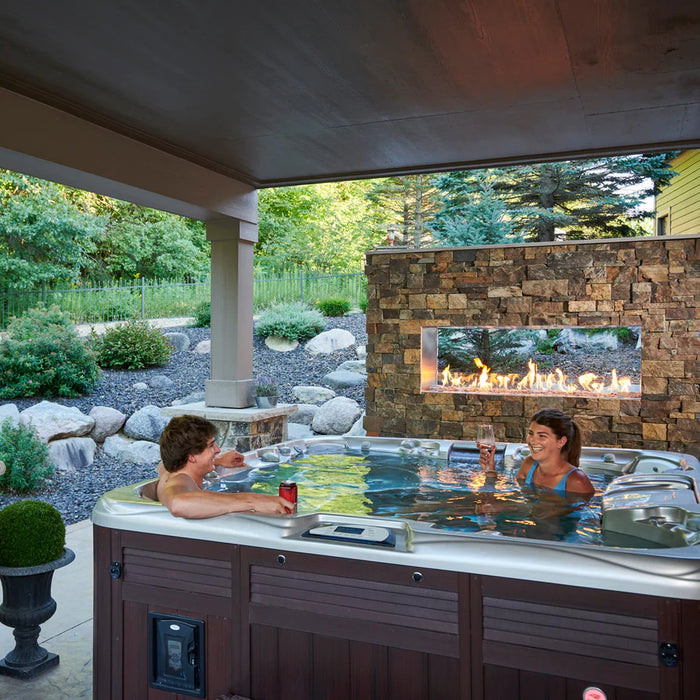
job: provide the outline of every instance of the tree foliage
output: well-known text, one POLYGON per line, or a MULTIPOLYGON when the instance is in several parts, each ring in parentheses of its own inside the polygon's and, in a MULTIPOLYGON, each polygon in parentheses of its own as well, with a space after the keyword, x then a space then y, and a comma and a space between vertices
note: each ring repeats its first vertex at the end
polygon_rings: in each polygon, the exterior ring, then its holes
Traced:
POLYGON ((33 288, 39 283, 56 279, 77 279, 89 264, 91 255, 95 250, 94 239, 103 223, 102 218, 86 212, 72 203, 66 195, 66 189, 58 185, 4 170, 0 170, 0 276, 3 288, 18 289, 33 288))
POLYGON ((207 272, 209 264, 209 245, 206 240, 204 223, 193 220, 4 170, 0 170, 0 274, 5 288, 32 288, 43 281, 130 277, 165 278, 191 276, 198 277, 207 272))
POLYGON ((379 224, 380 218, 364 195, 370 185, 366 180, 278 188, 262 190, 259 195, 259 239, 256 249, 256 262, 268 271, 280 271, 296 265, 321 270, 341 269, 360 270, 364 262, 364 252, 378 243, 383 234, 379 224))
POLYGON ((391 225, 397 227, 401 235, 398 243, 419 247, 432 244, 432 222, 440 203, 438 190, 433 183, 432 176, 419 174, 414 175, 384 178, 372 181, 366 195, 368 199, 383 214, 384 226, 391 225))
POLYGON ((504 197, 498 195, 495 191, 496 178, 487 170, 476 170, 465 173, 449 173, 436 177, 435 182, 445 194, 442 208, 435 216, 434 226, 436 242, 442 245, 456 246, 465 245, 484 245, 502 243, 515 243, 523 240, 522 234, 517 230, 514 212, 510 210, 504 197))
MULTIPOLYGON (((455 238, 454 229, 461 221, 474 222, 472 227, 484 231, 493 220, 501 227, 504 220, 509 222, 511 229, 525 235, 529 240, 554 241, 557 229, 562 230, 568 238, 590 238, 646 235, 639 222, 646 214, 639 208, 644 200, 669 183, 675 174, 667 163, 676 153, 641 155, 558 162, 450 173, 435 178, 443 197, 443 206, 436 216, 438 229, 455 238), (484 178, 488 180, 489 196, 484 196, 484 178), (500 218, 493 217, 501 207, 500 218)), ((464 245, 475 235, 464 227, 464 245)))

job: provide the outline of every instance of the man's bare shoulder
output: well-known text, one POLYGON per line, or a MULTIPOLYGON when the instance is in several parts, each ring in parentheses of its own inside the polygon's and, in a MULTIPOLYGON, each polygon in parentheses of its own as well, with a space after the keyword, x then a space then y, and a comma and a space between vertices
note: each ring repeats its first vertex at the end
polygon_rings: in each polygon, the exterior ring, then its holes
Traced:
POLYGON ((168 498, 177 494, 191 491, 200 490, 191 476, 185 472, 180 472, 170 473, 164 470, 160 474, 157 491, 158 495, 158 500, 163 503, 167 502, 168 498))

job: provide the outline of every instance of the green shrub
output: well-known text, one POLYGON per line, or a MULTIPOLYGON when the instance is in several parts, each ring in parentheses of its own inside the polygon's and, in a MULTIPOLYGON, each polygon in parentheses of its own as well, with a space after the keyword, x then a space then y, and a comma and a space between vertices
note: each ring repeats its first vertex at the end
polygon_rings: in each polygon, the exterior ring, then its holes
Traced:
POLYGON ((204 301, 196 307, 194 318, 192 325, 194 327, 210 327, 211 323, 211 307, 210 301, 204 301))
POLYGON ((9 491, 19 493, 29 493, 44 485, 45 480, 53 474, 54 467, 50 460, 48 447, 38 436, 33 427, 20 424, 15 427, 8 418, 0 427, 0 460, 6 464, 6 471, 0 478, 0 491, 9 491))
POLYGON ((317 301, 317 304, 319 309, 324 316, 334 317, 341 316, 350 311, 351 306, 348 300, 341 298, 328 298, 317 301))
POLYGON ((360 298, 359 302, 359 306, 362 312, 366 313, 368 305, 368 300, 366 295, 365 295, 360 298))
POLYGON ((125 322, 109 328, 100 337, 93 333, 92 340, 99 364, 104 368, 129 369, 140 369, 149 367, 166 365, 173 349, 158 328, 142 320, 134 320, 125 322))
POLYGON ((0 375, 4 379, 0 388, 0 397, 5 399, 37 396, 44 397, 58 396, 63 397, 73 397, 92 392, 101 375, 90 345, 77 335, 68 316, 55 305, 47 309, 40 305, 19 318, 14 318, 8 328, 8 338, 0 343, 0 375))
POLYGON ((324 318, 320 312, 300 302, 282 303, 274 305, 262 312, 255 328, 256 334, 265 337, 272 335, 281 337, 291 341, 297 340, 302 341, 308 340, 324 330, 326 326, 324 318))
POLYGON ((15 567, 23 567, 34 566, 54 561, 62 556, 65 540, 65 527, 60 514, 54 507, 41 501, 23 500, 9 505, 0 510, 0 566, 15 567))

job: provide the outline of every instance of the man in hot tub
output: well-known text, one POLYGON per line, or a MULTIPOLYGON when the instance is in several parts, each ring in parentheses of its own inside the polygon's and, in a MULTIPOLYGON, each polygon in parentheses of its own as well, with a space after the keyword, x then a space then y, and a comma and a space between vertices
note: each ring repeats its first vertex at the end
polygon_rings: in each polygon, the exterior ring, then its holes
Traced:
POLYGON ((172 419, 161 434, 160 442, 161 462, 158 467, 159 477, 157 488, 157 497, 175 517, 204 518, 235 512, 248 511, 264 514, 281 514, 295 510, 295 505, 283 498, 275 495, 252 493, 233 493, 204 491, 202 485, 204 476, 215 468, 215 459, 218 466, 233 467, 243 465, 243 455, 233 450, 222 454, 216 442, 216 427, 209 421, 196 416, 184 415, 172 419))

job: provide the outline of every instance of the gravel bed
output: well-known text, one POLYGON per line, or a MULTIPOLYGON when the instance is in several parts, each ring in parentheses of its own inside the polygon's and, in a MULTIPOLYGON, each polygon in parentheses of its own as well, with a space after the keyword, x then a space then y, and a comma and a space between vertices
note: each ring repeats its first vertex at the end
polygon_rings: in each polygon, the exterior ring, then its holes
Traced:
MULTIPOLYGON (((210 356, 191 352, 197 343, 210 338, 210 329, 180 327, 164 329, 168 332, 182 332, 189 336, 191 343, 189 350, 174 354, 166 366, 147 370, 129 371, 116 371, 106 370, 92 394, 73 399, 50 399, 62 404, 76 407, 86 414, 95 406, 108 406, 119 410, 128 416, 146 405, 166 406, 193 393, 204 391, 205 382, 210 376, 210 356), (175 386, 169 389, 135 390, 133 385, 138 382, 146 382, 155 375, 164 375, 173 380, 175 386)), ((71 472, 57 472, 50 483, 43 489, 30 496, 52 504, 58 509, 67 525, 89 518, 96 500, 105 492, 115 488, 151 478, 155 475, 154 466, 121 462, 108 456, 98 447, 93 465, 71 472)), ((293 402, 291 391, 295 385, 320 385, 322 377, 337 368, 343 361, 357 359, 355 346, 326 355, 311 356, 305 352, 302 345, 293 351, 282 353, 270 350, 261 338, 255 335, 253 355, 254 378, 261 381, 274 381, 278 385, 280 402, 293 402)), ((367 339, 365 314, 355 314, 350 316, 327 319, 327 329, 340 328, 350 331, 355 336, 357 345, 364 345, 367 339)), ((336 394, 355 399, 364 410, 364 384, 346 389, 337 390, 336 394)), ((0 506, 28 497, 0 494, 0 506)), ((21 411, 42 399, 12 401, 21 411)))

